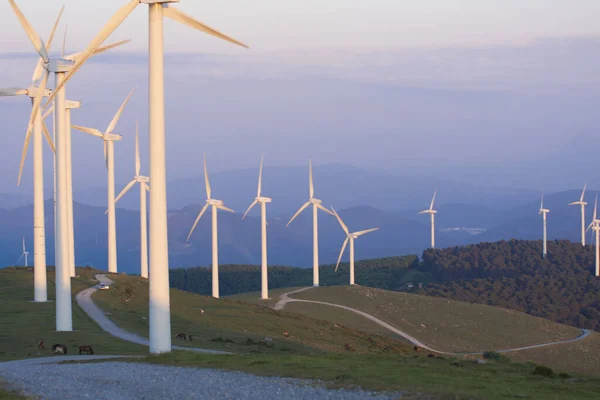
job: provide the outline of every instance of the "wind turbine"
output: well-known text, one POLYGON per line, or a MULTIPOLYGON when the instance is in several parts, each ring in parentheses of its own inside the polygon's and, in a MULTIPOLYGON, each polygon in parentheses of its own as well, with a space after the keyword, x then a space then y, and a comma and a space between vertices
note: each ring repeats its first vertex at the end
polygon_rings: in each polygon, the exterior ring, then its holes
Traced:
POLYGON ((573 202, 569 204, 570 206, 575 205, 580 205, 581 209, 581 237, 582 244, 584 247, 586 243, 585 240, 585 207, 588 203, 584 202, 584 197, 587 186, 587 182, 586 182, 583 189, 580 199, 578 202, 573 202))
MULTIPOLYGON (((169 283, 168 241, 167 228, 166 181, 164 99, 164 60, 163 37, 163 17, 169 18, 200 31, 243 47, 247 46, 211 28, 169 5, 180 0, 131 0, 117 11, 77 60, 64 80, 59 81, 57 89, 62 87, 91 55, 130 14, 141 3, 149 5, 149 142, 150 156, 149 160, 152 189, 150 193, 150 283, 149 297, 150 319, 150 353, 171 352, 171 337, 169 283)), ((56 90, 54 95, 61 90, 56 90)))
POLYGON ((419 212, 419 214, 430 214, 431 218, 431 248, 435 250, 435 214, 437 214, 437 211, 433 209, 434 205, 435 198, 437 193, 437 189, 434 193, 429 209, 419 212))
MULTIPOLYGON (((65 111, 66 107, 66 95, 64 87, 68 75, 69 80, 89 57, 102 51, 101 45, 108 36, 117 26, 107 25, 88 48, 84 54, 79 53, 70 57, 50 59, 47 47, 16 4, 14 0, 8 0, 19 21, 42 60, 40 67, 41 75, 34 100, 27 130, 26 138, 30 136, 38 116, 42 99, 46 93, 46 87, 50 73, 54 73, 56 78, 55 89, 51 94, 44 108, 52 104, 52 100, 56 99, 54 104, 55 122, 55 161, 56 165, 55 180, 56 199, 55 222, 56 306, 56 331, 72 331, 72 304, 71 295, 69 237, 67 180, 66 125, 65 111)), ((105 49, 112 47, 108 45, 105 49)))
POLYGON ((134 177, 119 194, 114 201, 116 204, 137 182, 140 186, 140 250, 141 272, 141 277, 148 279, 148 274, 147 221, 146 192, 150 190, 148 177, 140 175, 141 165, 139 147, 139 128, 136 122, 135 152, 136 150, 135 167, 135 175, 134 177))
MULTIPOLYGON (((34 212, 33 235, 34 241, 33 245, 34 253, 34 302, 47 302, 46 254, 45 221, 43 177, 43 164, 42 131, 54 152, 54 144, 50 136, 39 109, 41 103, 37 103, 38 110, 33 122, 33 129, 28 129, 22 154, 18 178, 18 185, 20 183, 30 140, 33 134, 33 198, 34 212)), ((24 95, 29 97, 34 108, 38 92, 43 96, 50 96, 51 92, 45 88, 40 90, 39 86, 43 71, 43 59, 40 57, 34 70, 30 85, 26 88, 14 88, 0 89, 0 96, 15 96, 24 95)), ((47 47, 51 46, 55 32, 63 12, 63 6, 49 35, 47 47)))
POLYGON ((355 285, 354 262, 354 240, 361 236, 366 234, 372 232, 379 230, 379 228, 374 228, 356 232, 350 233, 347 227, 342 220, 333 207, 331 209, 333 212, 343 230, 347 236, 342 246, 339 257, 337 262, 335 271, 337 272, 341 259, 343 255, 348 242, 350 243, 350 263, 350 285, 355 285))
POLYGON ((25 239, 23 236, 22 243, 22 252, 21 256, 17 262, 17 263, 20 262, 24 257, 25 263, 25 267, 28 267, 28 258, 29 252, 26 251, 25 240, 25 239))
POLYGON ((597 214, 598 196, 597 194, 595 202, 593 218, 591 223, 586 230, 592 229, 595 233, 595 276, 598 277, 600 276, 600 220, 597 219, 597 214))
POLYGON ((114 142, 122 139, 121 135, 113 133, 126 105, 129 101, 135 90, 134 88, 129 94, 116 113, 105 132, 103 133, 96 129, 73 125, 72 127, 77 130, 102 139, 104 146, 104 154, 107 171, 108 181, 108 271, 111 273, 117 273, 116 229, 115 201, 114 164, 114 142))
POLYGON ((313 286, 318 287, 319 285, 319 267, 318 244, 318 210, 320 209, 333 216, 333 213, 322 205, 322 200, 314 198, 314 188, 312 166, 312 160, 309 160, 309 201, 304 204, 300 208, 289 221, 286 227, 290 225, 295 218, 303 212, 306 208, 312 204, 313 208, 313 286))
POLYGON ((217 210, 221 210, 234 213, 232 209, 225 207, 223 200, 211 199, 211 189, 208 175, 206 159, 206 155, 204 155, 204 174, 207 198, 204 206, 198 215, 190 231, 186 241, 189 242, 191 236, 204 213, 205 213, 210 205, 212 213, 212 297, 219 299, 219 285, 218 262, 218 233, 217 210))
POLYGON ((545 258, 547 254, 547 213, 551 212, 550 211, 549 209, 544 209, 543 202, 543 193, 542 193, 540 209, 538 214, 542 215, 543 217, 543 257, 545 258))
POLYGON ((272 202, 271 198, 261 196, 262 176, 263 165, 264 157, 261 157, 261 160, 259 172, 257 197, 255 199, 248 208, 242 218, 243 220, 248 213, 255 205, 260 203, 261 209, 261 299, 269 299, 268 294, 268 284, 267 261, 267 232, 266 209, 266 204, 272 202))

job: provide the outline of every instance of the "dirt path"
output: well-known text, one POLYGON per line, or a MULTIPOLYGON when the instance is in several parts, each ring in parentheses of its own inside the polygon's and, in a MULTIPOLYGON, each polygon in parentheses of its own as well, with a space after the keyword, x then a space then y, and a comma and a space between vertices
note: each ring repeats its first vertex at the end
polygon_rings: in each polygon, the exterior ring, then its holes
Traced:
MULTIPOLYGON (((273 309, 278 310, 282 310, 288 303, 293 302, 309 303, 329 306, 343 309, 357 314, 372 321, 377 324, 406 339, 415 345, 432 352, 453 356, 476 355, 482 354, 483 352, 454 353, 437 350, 421 342, 416 338, 401 330, 379 319, 372 315, 356 309, 341 305, 332 303, 318 301, 297 299, 288 296, 311 289, 313 287, 308 287, 281 294, 279 301, 274 305, 273 309)), ((580 335, 571 339, 550 342, 517 348, 496 350, 498 353, 506 353, 556 345, 570 343, 583 340, 591 334, 591 330, 582 329, 580 335)))

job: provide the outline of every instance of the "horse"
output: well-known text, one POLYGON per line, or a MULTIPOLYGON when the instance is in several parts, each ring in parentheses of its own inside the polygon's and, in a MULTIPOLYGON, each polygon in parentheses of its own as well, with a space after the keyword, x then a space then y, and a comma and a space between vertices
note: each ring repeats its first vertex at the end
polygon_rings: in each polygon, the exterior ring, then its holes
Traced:
POLYGON ((38 349, 40 350, 44 350, 45 349, 45 345, 44 340, 40 340, 38 345, 38 349))
POLYGON ((191 341, 195 340, 194 339, 193 335, 189 334, 188 336, 188 340, 191 341))
POLYGON ((184 342, 187 338, 187 335, 184 333, 180 333, 176 335, 176 339, 179 340, 184 340, 184 342))
POLYGON ((66 355, 67 353, 67 346, 60 344, 56 344, 52 346, 52 350, 54 354, 59 354, 66 355))
POLYGON ((82 345, 84 346, 79 346, 79 355, 81 355, 84 353, 85 353, 89 355, 93 355, 94 353, 92 346, 88 345, 82 345))
POLYGON ((355 350, 348 344, 345 344, 344 348, 346 348, 344 349, 351 352, 355 350))
POLYGON ((289 332, 288 331, 284 331, 283 333, 284 337, 288 338, 289 336, 289 332))

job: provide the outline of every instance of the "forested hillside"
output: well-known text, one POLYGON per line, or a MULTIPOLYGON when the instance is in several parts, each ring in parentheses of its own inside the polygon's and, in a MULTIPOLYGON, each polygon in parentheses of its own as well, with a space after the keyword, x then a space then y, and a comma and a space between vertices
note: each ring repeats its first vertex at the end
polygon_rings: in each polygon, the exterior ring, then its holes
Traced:
POLYGON ((424 252, 420 269, 431 274, 435 281, 419 290, 421 294, 436 296, 505 307, 525 312, 559 322, 585 328, 600 330, 600 278, 594 277, 594 251, 592 246, 585 247, 568 241, 554 241, 548 243, 548 255, 546 259, 541 258, 541 241, 511 240, 438 250, 428 250, 424 252))
MULTIPOLYGON (((427 274, 418 271, 419 262, 417 256, 403 256, 361 261, 355 264, 355 272, 356 282, 362 285, 398 291, 403 289, 408 283, 417 282, 426 282, 430 279, 427 274)), ((220 265, 219 269, 220 295, 227 295, 256 291, 260 291, 260 267, 248 265, 220 265)), ((174 269, 170 271, 170 282, 172 287, 201 294, 211 294, 211 268, 199 267, 186 269, 174 269)), ((273 289, 285 287, 312 286, 313 278, 312 268, 308 269, 278 266, 268 267, 269 287, 273 289)), ((335 265, 320 266, 320 286, 343 285, 348 284, 349 279, 348 264, 343 262, 335 273, 335 265)))

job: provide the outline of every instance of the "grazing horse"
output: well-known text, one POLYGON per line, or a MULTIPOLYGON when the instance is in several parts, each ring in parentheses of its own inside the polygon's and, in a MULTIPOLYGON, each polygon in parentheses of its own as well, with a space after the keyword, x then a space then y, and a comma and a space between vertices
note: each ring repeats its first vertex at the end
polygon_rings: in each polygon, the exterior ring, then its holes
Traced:
POLYGON ((81 355, 84 353, 85 353, 89 355, 93 355, 94 353, 92 346, 88 345, 82 345, 84 346, 79 346, 79 355, 81 355))
POLYGON ((67 353, 67 347, 64 345, 60 344, 56 344, 52 346, 52 350, 54 354, 59 354, 66 355, 67 353))
POLYGON ((346 349, 344 350, 350 351, 354 351, 354 350, 349 344, 345 344, 344 348, 346 349))
POLYGON ((38 349, 40 350, 44 350, 45 349, 45 345, 44 340, 40 340, 38 345, 38 349))
POLYGON ((414 351, 417 352, 419 352, 420 351, 420 347, 416 345, 414 347, 414 351))
POLYGON ((184 342, 187 338, 187 335, 184 333, 180 333, 176 335, 176 339, 179 340, 184 340, 184 342))
POLYGON ((288 331, 284 331, 283 333, 284 337, 287 337, 285 338, 289 337, 289 332, 288 331))
POLYGON ((376 344, 374 340, 370 337, 369 336, 368 341, 372 344, 376 344))
POLYGON ((188 336, 188 340, 191 341, 195 340, 194 339, 193 335, 189 334, 188 336))

